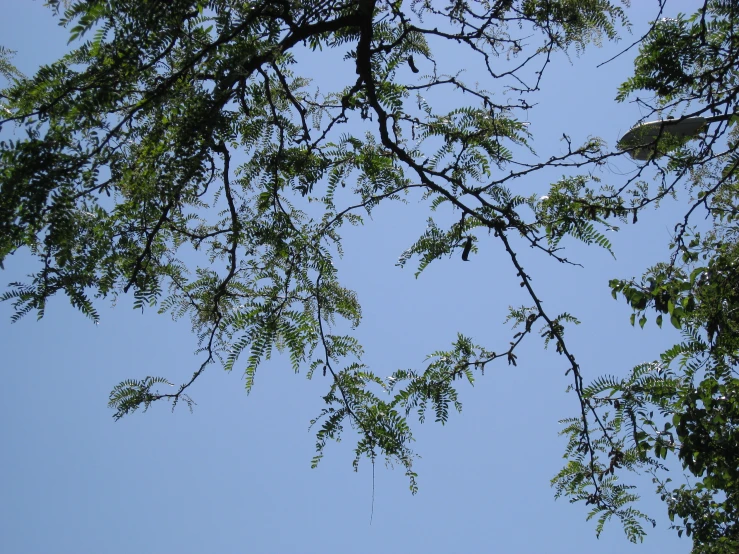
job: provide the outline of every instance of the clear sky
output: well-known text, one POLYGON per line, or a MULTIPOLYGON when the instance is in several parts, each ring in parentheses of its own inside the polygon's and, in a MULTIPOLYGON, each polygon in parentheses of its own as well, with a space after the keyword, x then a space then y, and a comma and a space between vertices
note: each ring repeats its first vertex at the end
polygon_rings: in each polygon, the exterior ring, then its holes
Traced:
MULTIPOLYGON (((464 410, 444 427, 429 422, 415 426, 420 492, 412 497, 402 471, 377 464, 374 485, 374 516, 370 525, 374 474, 366 461, 353 473, 351 433, 342 444, 332 444, 318 469, 309 469, 315 441, 307 423, 320 411, 329 382, 320 376, 309 382, 278 357, 260 370, 251 396, 245 394, 242 375, 212 366, 193 390, 195 413, 161 404, 116 423, 106 405, 110 389, 122 379, 161 375, 177 383, 187 378, 198 365, 188 321, 134 311, 124 296, 116 307, 100 302, 101 325, 93 325, 60 297, 51 302, 42 321, 32 315, 12 325, 10 304, 0 305, 1 371, 0 412, 0 554, 122 553, 345 553, 384 552, 640 553, 689 552, 690 541, 677 539, 648 478, 644 478, 642 509, 659 521, 642 545, 630 545, 615 522, 597 540, 585 506, 554 500, 549 481, 563 463, 558 420, 577 414, 576 397, 564 391, 569 383, 562 360, 533 340, 519 354, 519 366, 492 365, 472 388, 461 387, 464 410)), ((448 347, 458 330, 493 348, 508 341, 511 333, 502 324, 508 304, 522 304, 515 276, 497 245, 488 240, 469 264, 456 259, 435 263, 416 281, 413 267, 397 268, 394 262, 425 228, 426 208, 412 200, 410 205, 381 206, 365 227, 346 232, 346 255, 339 266, 345 284, 358 292, 365 314, 358 333, 367 353, 364 361, 381 376, 404 367, 419 367, 428 352, 448 347)), ((624 374, 635 364, 653 359, 677 338, 671 329, 629 327, 627 306, 611 300, 607 279, 637 275, 664 255, 678 205, 665 204, 664 209, 611 236, 617 260, 598 248, 574 245, 567 255, 585 268, 565 267, 525 251, 521 257, 552 314, 567 310, 583 322, 568 335, 587 379, 603 373, 624 374)), ((529 113, 535 148, 543 159, 560 151, 563 131, 577 142, 595 134, 612 143, 642 115, 634 104, 615 104, 616 87, 628 74, 634 50, 600 68, 595 67, 642 34, 657 8, 657 0, 634 0, 629 13, 635 28, 620 44, 591 48, 581 57, 559 55, 543 80, 538 106, 529 113)), ((0 44, 19 52, 14 61, 26 75, 65 52, 68 30, 59 28, 41 0, 0 0, 0 44)), ((29 257, 21 253, 7 261, 0 288, 30 271, 29 257)), ((696 2, 668 0, 665 16, 694 9, 696 2)), ((634 165, 622 159, 603 175, 615 182, 634 165)), ((547 191, 546 177, 535 175, 520 187, 527 192, 547 191)), ((320 73, 321 60, 315 57, 306 68, 320 73)))

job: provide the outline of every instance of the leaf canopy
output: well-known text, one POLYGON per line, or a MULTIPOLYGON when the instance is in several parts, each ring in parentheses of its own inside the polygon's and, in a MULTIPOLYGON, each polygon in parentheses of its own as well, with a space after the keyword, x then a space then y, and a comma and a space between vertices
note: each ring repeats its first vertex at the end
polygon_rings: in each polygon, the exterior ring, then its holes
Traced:
POLYGON ((656 21, 641 43, 633 74, 618 91, 619 101, 645 90, 656 95, 645 118, 673 111, 679 118, 721 116, 718 126, 695 141, 672 145, 661 159, 649 158, 636 174, 609 185, 593 174, 614 156, 597 137, 577 146, 565 135, 565 150, 545 161, 532 161, 534 139, 525 123, 552 57, 615 38, 628 24, 623 4, 604 0, 508 0, 440 3, 427 0, 291 0, 246 2, 233 0, 80 0, 66 4, 49 0, 70 33, 71 52, 25 79, 8 64, 8 50, 0 50, 0 74, 12 81, 2 93, 2 126, 17 125, 15 135, 0 142, 0 264, 21 249, 31 252, 39 264, 28 282, 14 283, 0 297, 15 306, 14 320, 32 311, 43 317, 48 298, 62 292, 86 315, 97 322, 95 299, 132 294, 133 306, 191 319, 201 359, 190 380, 175 386, 163 377, 132 378, 117 385, 109 397, 116 419, 160 400, 194 405, 189 389, 212 362, 245 372, 247 391, 252 389, 259 366, 276 352, 285 352, 292 368, 331 377, 324 408, 314 421, 318 464, 330 439, 338 440, 347 425, 358 431, 355 463, 383 456, 404 466, 412 492, 417 490, 410 415, 446 423, 451 409, 461 410, 457 380, 472 384, 498 357, 516 367, 518 346, 535 332, 563 358, 580 414, 566 421, 566 467, 552 480, 558 494, 591 506, 599 530, 615 515, 632 541, 641 540, 648 517, 632 506, 639 496, 615 476, 620 469, 660 471, 667 453, 675 453, 701 485, 670 491, 659 483, 671 514, 684 518, 699 553, 737 546, 736 511, 736 326, 736 121, 739 13, 734 1, 707 0, 695 15, 656 21), (426 230, 398 259, 399 266, 417 260, 417 276, 437 259, 459 255, 466 262, 488 241, 498 242, 530 303, 509 310, 514 337, 494 350, 459 334, 450 347, 430 354, 420 369, 400 369, 383 379, 362 363, 362 347, 352 333, 363 315, 356 294, 342 285, 334 258, 341 256, 344 225, 360 225, 379 203, 403 201, 416 191, 427 201, 431 213, 426 230), (606 235, 684 185, 691 199, 690 209, 676 228, 669 260, 649 270, 642 281, 612 280, 613 295, 626 298, 643 328, 652 309, 685 333, 685 340, 653 364, 639 364, 627 378, 601 377, 588 386, 564 338, 567 325, 580 323, 573 314, 549 314, 516 253, 521 244, 565 264, 560 245, 566 236, 613 251, 606 235), (440 67, 434 54, 442 48, 456 48, 483 72, 494 93, 440 67), (542 198, 516 194, 513 181, 553 169, 565 173, 542 198), (323 57, 337 66, 333 89, 299 70, 305 57, 323 57), (702 235, 691 227, 691 217, 702 208, 712 217, 713 227, 702 235), (648 404, 670 421, 658 426, 648 404), (429 99, 440 93, 447 99, 444 110, 429 99), (655 183, 646 178, 646 167, 657 170, 655 183))

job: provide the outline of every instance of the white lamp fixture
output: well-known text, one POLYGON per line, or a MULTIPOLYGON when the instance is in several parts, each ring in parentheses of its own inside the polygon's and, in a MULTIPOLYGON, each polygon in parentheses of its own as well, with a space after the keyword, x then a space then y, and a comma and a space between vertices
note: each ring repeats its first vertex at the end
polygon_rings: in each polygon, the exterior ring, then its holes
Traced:
POLYGON ((685 142, 694 138, 706 128, 709 123, 727 120, 735 116, 733 114, 716 116, 707 118, 698 116, 679 119, 671 119, 651 121, 638 124, 627 132, 617 143, 617 147, 621 150, 628 150, 629 155, 636 160, 645 161, 663 156, 667 151, 677 148, 685 142))

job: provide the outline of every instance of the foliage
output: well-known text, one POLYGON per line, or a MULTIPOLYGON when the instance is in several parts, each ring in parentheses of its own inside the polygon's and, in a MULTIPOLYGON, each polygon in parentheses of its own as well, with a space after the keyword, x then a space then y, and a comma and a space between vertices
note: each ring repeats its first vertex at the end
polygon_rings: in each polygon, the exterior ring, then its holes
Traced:
MULTIPOLYGON (((0 76, 7 80, 18 77, 22 77, 22 75, 14 65, 9 61, 14 53, 14 52, 0 45, 0 76)), ((0 112, 10 113, 8 109, 4 104, 4 95, 0 94, 0 112)))
POLYGON ((10 79, 13 77, 20 77, 23 75, 10 63, 10 59, 14 52, 0 45, 0 75, 6 79, 10 79))
POLYGON ((567 421, 568 464, 553 480, 558 493, 597 504, 593 512, 610 515, 598 505, 596 496, 616 486, 614 476, 629 470, 649 471, 678 533, 690 535, 696 553, 726 553, 739 551, 739 406, 737 366, 739 362, 739 298, 736 286, 739 281, 739 248, 737 220, 739 195, 736 114, 737 109, 739 40, 739 8, 735 2, 708 1, 692 16, 658 21, 642 44, 635 65, 635 74, 622 85, 618 98, 623 101, 632 93, 654 92, 653 110, 712 116, 721 123, 698 140, 686 143, 670 152, 666 162, 650 161, 662 172, 662 185, 654 199, 640 199, 637 206, 675 192, 680 180, 687 182, 692 199, 683 219, 675 226, 669 259, 650 268, 640 280, 614 280, 610 282, 614 298, 622 296, 633 309, 630 323, 644 327, 652 313, 660 327, 665 317, 683 334, 684 340, 661 355, 659 360, 636 366, 626 378, 600 377, 583 391, 593 401, 584 417, 567 421), (581 464, 577 448, 585 439, 600 446, 599 461, 593 465, 581 464), (677 485, 663 475, 674 459, 687 474, 686 484, 677 485), (585 479, 594 471, 602 485, 600 493, 585 479), (701 226, 693 222, 702 210, 711 224, 701 226), (602 426, 585 427, 588 420, 602 422, 602 426))
MULTIPOLYGON (((714 492, 733 492, 737 479, 730 469, 735 419, 734 342, 735 193, 736 13, 732 2, 708 1, 693 18, 656 23, 642 42, 634 76, 619 91, 620 100, 644 88, 657 94, 655 109, 686 112, 688 105, 727 117, 697 145, 683 144, 664 159, 649 161, 663 179, 655 190, 639 174, 616 186, 602 183, 590 172, 613 156, 596 137, 576 146, 565 136, 566 150, 544 162, 530 161, 534 143, 525 122, 552 57, 615 38, 627 21, 622 7, 607 0, 507 0, 439 3, 426 0, 295 1, 175 0, 79 0, 68 4, 59 21, 69 29, 72 51, 28 78, 18 78, 2 93, 10 113, 0 125, 16 124, 16 136, 0 143, 0 264, 22 248, 35 256, 39 267, 26 283, 13 283, 0 299, 14 303, 15 319, 34 311, 42 317, 48 298, 61 291, 91 320, 99 319, 94 300, 132 294, 132 306, 190 318, 201 358, 191 378, 177 387, 161 376, 126 380, 114 388, 109 400, 117 418, 161 400, 192 405, 190 388, 212 362, 244 371, 249 391, 261 364, 277 351, 285 353, 293 370, 331 377, 324 408, 315 420, 317 465, 329 440, 339 440, 348 425, 358 433, 355 463, 383 457, 404 467, 412 492, 417 490, 410 416, 446 423, 451 409, 460 410, 458 382, 472 383, 499 357, 515 367, 518 347, 535 333, 562 358, 581 412, 567 423, 567 466, 555 479, 556 493, 590 504, 599 531, 615 515, 632 541, 641 539, 646 515, 634 508, 635 490, 617 479, 617 470, 646 468, 658 472, 667 453, 675 451, 697 477, 705 475, 700 489, 661 490, 672 514, 690 521, 696 548, 732 540, 735 496, 720 500, 714 492), (460 255, 464 261, 495 240, 530 301, 509 311, 512 339, 493 350, 459 334, 450 348, 431 353, 420 368, 398 370, 384 380, 361 362, 363 349, 352 333, 362 318, 356 293, 342 286, 334 259, 341 254, 344 225, 360 225, 379 203, 402 202, 418 191, 433 214, 421 236, 398 258, 399 266, 416 260, 418 274, 439 258, 460 255), (588 387, 565 339, 566 325, 579 323, 572 314, 549 314, 516 253, 521 244, 565 264, 561 243, 568 236, 612 251, 605 232, 629 221, 686 182, 696 201, 676 230, 671 261, 651 269, 643 283, 612 281, 613 294, 622 293, 645 325, 647 311, 654 308, 687 334, 684 342, 658 365, 641 365, 626 379, 602 377, 588 387), (517 95, 504 98, 442 70, 433 54, 437 48, 457 48, 486 74, 481 80, 517 95), (301 58, 344 59, 343 85, 329 92, 297 71, 301 58), (513 192, 514 181, 554 168, 565 173, 542 199, 513 192), (703 205, 723 225, 689 242, 690 216, 703 205), (651 402, 671 425, 659 427, 646 408, 651 402), (451 108, 442 111, 426 98, 442 92, 451 108), (698 525, 707 509, 712 520, 698 525)), ((59 13, 60 1, 47 2, 59 13)))

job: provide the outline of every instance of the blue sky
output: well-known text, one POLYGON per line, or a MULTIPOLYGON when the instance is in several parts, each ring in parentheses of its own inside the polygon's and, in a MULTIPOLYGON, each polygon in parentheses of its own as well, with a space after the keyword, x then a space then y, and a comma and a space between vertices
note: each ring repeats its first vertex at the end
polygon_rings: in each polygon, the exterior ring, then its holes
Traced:
MULTIPOLYGON (((187 378, 198 364, 188 322, 133 310, 125 296, 115 308, 100 302, 101 324, 95 326, 60 297, 51 302, 43 321, 31 316, 11 325, 11 305, 0 305, 3 386, 0 390, 0 552, 12 554, 217 552, 296 553, 393 552, 638 553, 689 552, 690 543, 676 537, 647 477, 641 508, 659 521, 642 545, 630 545, 615 522, 597 540, 585 506, 554 500, 549 481, 562 464, 558 420, 576 414, 576 397, 564 392, 569 382, 559 357, 532 340, 519 355, 519 367, 491 366, 472 388, 461 387, 464 410, 444 427, 429 423, 415 427, 420 492, 412 497, 402 471, 376 465, 374 487, 374 516, 370 526, 373 480, 371 465, 365 462, 353 473, 351 434, 342 443, 330 445, 319 469, 309 469, 315 441, 307 423, 320 411, 329 382, 320 376, 309 382, 278 357, 260 369, 252 395, 245 394, 242 375, 211 366, 192 392, 197 404, 192 415, 183 406, 172 413, 164 403, 115 423, 106 405, 109 390, 123 378, 162 375, 177 383, 187 378)), ((357 333, 367 352, 364 361, 381 376, 403 367, 418 367, 429 352, 449 346, 458 330, 487 345, 507 344, 510 334, 502 323, 509 305, 525 301, 498 245, 488 240, 469 264, 456 259, 435 263, 417 280, 412 267, 396 268, 397 258, 425 229, 426 208, 412 199, 410 204, 381 206, 364 227, 346 231, 346 255, 339 265, 344 283, 358 292, 365 314, 357 333)), ((610 299, 609 278, 633 276, 662 258, 679 204, 669 205, 612 235, 617 261, 605 251, 573 244, 567 255, 586 267, 565 267, 527 251, 520 255, 552 314, 568 310, 583 322, 567 332, 587 379, 603 373, 624 374, 636 363, 653 359, 677 337, 671 329, 629 327, 627 307, 610 299)), ((616 86, 627 76, 634 50, 596 70, 596 66, 642 33, 658 2, 637 0, 629 13, 634 25, 633 35, 570 59, 559 55, 543 80, 539 103, 529 116, 536 150, 544 158, 561 151, 563 131, 577 142, 595 134, 612 143, 642 115, 634 104, 615 104, 616 86)), ((19 52, 14 62, 27 74, 65 52, 68 32, 58 26, 41 1, 3 0, 0 43, 19 52)), ((0 285, 20 278, 33 267, 22 252, 7 261, 0 285)), ((536 175, 519 185, 524 192, 546 192, 550 176, 536 175)), ((635 166, 627 159, 617 161, 606 176, 613 181, 635 166)), ((670 0, 665 16, 692 9, 695 2, 670 0)), ((307 69, 320 76, 326 65, 306 59, 307 69)), ((448 52, 440 60, 458 64, 448 52)))

